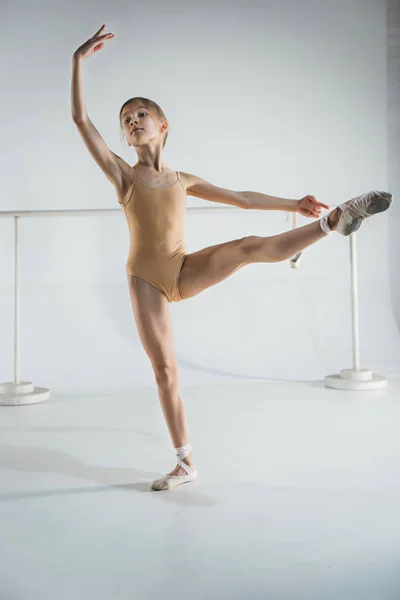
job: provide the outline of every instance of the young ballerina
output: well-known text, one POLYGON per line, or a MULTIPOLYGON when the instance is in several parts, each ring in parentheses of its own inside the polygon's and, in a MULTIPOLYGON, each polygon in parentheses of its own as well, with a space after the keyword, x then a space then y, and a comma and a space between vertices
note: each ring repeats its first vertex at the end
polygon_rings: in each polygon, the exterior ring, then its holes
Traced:
POLYGON ((127 220, 130 238, 130 249, 125 268, 133 313, 142 345, 151 362, 161 405, 178 460, 175 468, 168 474, 152 483, 152 490, 166 490, 197 478, 188 433, 185 408, 179 389, 179 379, 168 303, 185 300, 222 281, 244 266, 255 262, 275 262, 287 260, 335 230, 346 237, 357 230, 365 219, 388 208, 393 200, 390 193, 373 191, 343 203, 317 221, 281 234, 268 237, 249 236, 214 245, 193 253, 187 253, 184 238, 184 227, 187 195, 248 209, 293 211, 307 217, 320 217, 321 208, 330 208, 310 195, 298 200, 283 199, 255 192, 238 192, 218 187, 194 175, 170 170, 161 155, 168 135, 169 124, 161 108, 151 100, 140 97, 130 98, 122 107, 120 113, 120 125, 127 142, 137 151, 138 161, 133 168, 109 149, 88 116, 84 100, 82 65, 83 60, 97 52, 113 34, 103 34, 104 24, 96 34, 76 50, 73 57, 71 100, 73 120, 90 153, 115 188, 117 197, 127 220))

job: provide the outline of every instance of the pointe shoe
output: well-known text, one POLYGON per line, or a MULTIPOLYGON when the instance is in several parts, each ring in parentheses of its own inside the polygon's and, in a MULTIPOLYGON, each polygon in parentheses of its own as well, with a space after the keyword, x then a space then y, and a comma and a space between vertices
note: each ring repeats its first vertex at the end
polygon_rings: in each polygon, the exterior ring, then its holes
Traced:
POLYGON ((179 485, 193 481, 197 479, 197 471, 194 467, 190 467, 182 460, 189 455, 192 450, 191 446, 189 444, 176 449, 176 455, 178 458, 178 465, 186 471, 187 475, 181 476, 175 476, 167 475, 160 479, 153 481, 150 488, 155 491, 161 491, 168 490, 179 485))
POLYGON ((354 198, 348 202, 340 205, 339 207, 342 212, 339 219, 336 231, 342 235, 347 236, 358 230, 364 220, 372 215, 382 212, 388 209, 392 201, 392 195, 384 191, 370 191, 370 192, 354 198))

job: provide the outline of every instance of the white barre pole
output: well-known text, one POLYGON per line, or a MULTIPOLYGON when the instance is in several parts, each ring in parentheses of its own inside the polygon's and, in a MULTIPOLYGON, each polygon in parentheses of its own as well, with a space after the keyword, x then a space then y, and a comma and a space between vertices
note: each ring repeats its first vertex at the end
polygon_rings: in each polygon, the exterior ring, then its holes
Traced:
POLYGON ((0 385, 0 405, 16 406, 39 403, 44 401, 50 398, 50 389, 39 387, 35 387, 32 382, 24 381, 20 382, 20 274, 19 269, 20 265, 19 254, 19 214, 14 214, 14 313, 14 377, 13 382, 8 382, 0 385))
POLYGON ((14 217, 14 261, 15 265, 14 278, 14 385, 17 386, 20 384, 20 365, 19 356, 20 340, 19 335, 20 327, 20 301, 19 278, 19 243, 18 232, 19 217, 14 217))
POLYGON ((339 374, 327 375, 324 380, 326 387, 345 390, 361 391, 374 390, 386 387, 388 382, 387 378, 381 375, 374 374, 368 369, 360 369, 359 350, 359 322, 358 299, 357 266, 356 232, 350 235, 350 253, 351 275, 351 303, 352 321, 353 369, 342 369, 339 374))
POLYGON ((358 289, 357 266, 357 256, 356 237, 353 233, 350 237, 350 253, 351 275, 351 295, 352 317, 352 331, 353 353, 353 371, 360 371, 359 346, 359 323, 358 300, 358 289))

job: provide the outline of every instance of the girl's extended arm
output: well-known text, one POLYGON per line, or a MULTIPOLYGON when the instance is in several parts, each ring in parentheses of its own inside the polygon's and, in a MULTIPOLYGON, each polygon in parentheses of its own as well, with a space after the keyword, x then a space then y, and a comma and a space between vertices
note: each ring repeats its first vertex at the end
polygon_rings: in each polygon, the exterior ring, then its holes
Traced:
POLYGON ((71 103, 72 118, 85 144, 93 158, 103 171, 108 179, 116 188, 120 190, 122 186, 122 172, 120 163, 121 159, 110 150, 104 141, 102 137, 88 116, 84 98, 83 83, 83 60, 92 55, 104 46, 102 40, 113 36, 113 34, 99 35, 104 26, 97 33, 73 53, 72 66, 71 103))

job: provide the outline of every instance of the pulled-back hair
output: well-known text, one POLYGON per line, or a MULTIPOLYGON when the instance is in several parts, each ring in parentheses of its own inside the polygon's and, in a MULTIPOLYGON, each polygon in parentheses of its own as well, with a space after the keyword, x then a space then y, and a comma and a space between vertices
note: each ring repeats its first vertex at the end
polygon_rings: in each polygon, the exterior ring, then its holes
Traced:
MULTIPOLYGON (((125 102, 121 108, 120 112, 119 117, 121 132, 121 142, 124 136, 121 122, 121 118, 123 110, 125 106, 133 101, 137 101, 141 103, 141 104, 149 109, 153 109, 161 120, 167 120, 167 119, 163 111, 159 105, 153 101, 149 99, 141 97, 134 97, 125 102)), ((168 131, 167 131, 164 138, 163 145, 164 149, 167 139, 168 135, 168 131)))

